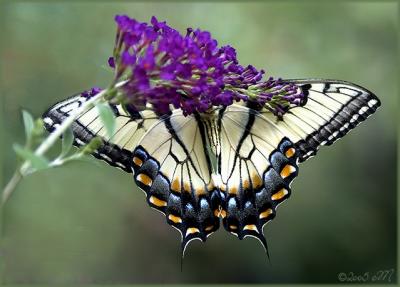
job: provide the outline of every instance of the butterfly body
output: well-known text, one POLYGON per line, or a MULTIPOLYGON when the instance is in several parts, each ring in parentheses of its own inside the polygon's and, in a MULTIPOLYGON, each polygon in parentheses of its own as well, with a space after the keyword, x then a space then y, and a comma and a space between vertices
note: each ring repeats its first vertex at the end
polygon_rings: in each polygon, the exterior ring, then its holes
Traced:
MULTIPOLYGON (((379 99, 364 88, 343 81, 321 80, 286 80, 297 85, 306 96, 301 106, 292 108, 279 118, 267 110, 248 103, 239 102, 224 108, 217 107, 205 113, 185 116, 180 109, 172 109, 169 115, 159 116, 149 108, 140 112, 129 111, 118 105, 113 106, 118 128, 111 138, 107 135, 96 110, 92 109, 78 119, 72 126, 78 146, 84 144, 95 136, 101 136, 105 143, 93 155, 113 165, 133 174, 135 182, 145 193, 148 204, 164 214, 168 223, 181 232, 183 250, 192 239, 206 240, 208 236, 218 229, 221 221, 226 230, 241 239, 247 236, 257 237, 266 248, 266 241, 263 234, 263 226, 275 217, 278 205, 290 196, 292 180, 298 175, 298 164, 315 155, 321 145, 330 145, 372 114, 380 104, 379 99)), ((61 122, 76 105, 80 105, 85 99, 78 96, 53 106, 44 116, 46 127, 51 131, 61 122)))

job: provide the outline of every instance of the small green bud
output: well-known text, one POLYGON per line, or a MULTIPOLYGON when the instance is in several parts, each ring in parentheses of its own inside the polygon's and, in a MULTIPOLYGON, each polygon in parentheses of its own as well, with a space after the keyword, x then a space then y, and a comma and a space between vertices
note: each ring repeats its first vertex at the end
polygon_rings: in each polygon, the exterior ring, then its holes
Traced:
POLYGON ((104 144, 101 138, 100 137, 96 137, 92 139, 87 145, 83 147, 82 152, 84 154, 90 154, 97 150, 99 148, 104 144))
POLYGON ((44 133, 45 132, 44 123, 43 119, 39 118, 35 120, 34 125, 32 132, 32 136, 35 138, 41 137, 44 133))
POLYGON ((110 100, 116 97, 117 93, 117 90, 115 89, 111 89, 104 95, 104 99, 108 101, 109 100, 110 100))

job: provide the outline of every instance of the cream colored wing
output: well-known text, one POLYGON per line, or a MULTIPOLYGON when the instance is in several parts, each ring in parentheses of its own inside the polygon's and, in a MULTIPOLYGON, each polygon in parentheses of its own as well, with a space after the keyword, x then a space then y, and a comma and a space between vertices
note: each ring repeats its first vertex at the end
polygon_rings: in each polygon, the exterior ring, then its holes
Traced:
MULTIPOLYGON (((107 135, 106 130, 99 116, 98 109, 94 107, 83 114, 73 123, 72 128, 75 138, 75 145, 80 146, 85 145, 96 136, 100 136, 103 140, 104 144, 92 154, 96 157, 107 162, 108 164, 122 169, 127 172, 132 172, 131 165, 132 152, 140 139, 152 125, 160 119, 150 108, 140 112, 132 111, 125 109, 120 105, 110 105, 114 112, 116 124, 115 134, 111 138, 107 135)), ((50 108, 43 116, 46 129, 51 132, 55 128, 75 109, 89 98, 77 95, 59 103, 50 108)))
POLYGON ((133 153, 133 164, 135 181, 145 192, 149 205, 165 214, 168 223, 180 231, 182 235, 182 245, 183 251, 188 242, 194 239, 205 241, 207 237, 219 227, 219 219, 213 212, 220 205, 218 194, 212 182, 210 160, 206 151, 204 127, 201 121, 197 120, 195 116, 184 116, 181 110, 174 110, 170 116, 162 117, 156 124, 151 127, 139 142, 133 153))
POLYGON ((253 236, 259 239, 266 245, 262 230, 263 225, 275 216, 277 205, 290 196, 290 184, 297 175, 298 171, 297 163, 305 160, 314 155, 321 145, 330 145, 372 114, 380 104, 379 99, 367 90, 353 84, 339 81, 305 80, 291 80, 286 82, 296 83, 306 96, 303 106, 293 107, 279 119, 269 111, 263 110, 256 110, 244 105, 231 105, 224 111, 220 113, 220 133, 221 151, 218 156, 218 172, 220 176, 220 182, 218 186, 222 193, 222 206, 225 216, 223 222, 226 229, 241 239, 247 236, 253 236))

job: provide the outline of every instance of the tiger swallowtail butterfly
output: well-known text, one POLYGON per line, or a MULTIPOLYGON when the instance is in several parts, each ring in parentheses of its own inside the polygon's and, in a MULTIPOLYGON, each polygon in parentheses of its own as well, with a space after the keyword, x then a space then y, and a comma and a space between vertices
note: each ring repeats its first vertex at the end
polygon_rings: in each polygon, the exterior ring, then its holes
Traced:
MULTIPOLYGON (((76 146, 85 145, 96 136, 103 138, 103 145, 93 155, 113 166, 133 174, 136 184, 145 192, 147 203, 164 214, 168 223, 180 231, 182 238, 182 253, 192 239, 204 240, 219 228, 221 218, 225 230, 242 239, 250 235, 260 240, 268 253, 263 226, 275 217, 278 205, 291 195, 291 183, 298 173, 298 165, 316 154, 320 146, 332 144, 377 110, 381 103, 377 97, 362 87, 343 81, 314 79, 316 80, 283 80, 295 84, 304 92, 305 100, 303 104, 292 108, 279 119, 268 110, 252 108, 248 103, 240 102, 224 108, 215 108, 207 113, 184 116, 180 109, 172 109, 169 115, 158 116, 150 106, 139 112, 130 112, 118 105, 112 105, 117 125, 114 135, 109 138, 96 108, 92 108, 78 118, 72 125, 76 146)), ((46 128, 51 132, 76 108, 86 101, 86 97, 77 95, 55 105, 43 115, 46 128)))

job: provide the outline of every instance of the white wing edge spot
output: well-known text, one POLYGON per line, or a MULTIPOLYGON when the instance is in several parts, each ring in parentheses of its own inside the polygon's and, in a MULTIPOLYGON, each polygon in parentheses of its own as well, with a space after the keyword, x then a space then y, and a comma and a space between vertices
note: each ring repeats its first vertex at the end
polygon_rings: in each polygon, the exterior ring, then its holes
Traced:
POLYGON ((127 167, 122 164, 123 163, 118 162, 113 162, 121 168, 125 169, 127 167))
POLYGON ((365 112, 369 110, 370 109, 366 106, 365 106, 361 108, 358 113, 361 115, 365 113, 365 112))
POLYGON ((358 119, 359 115, 357 114, 353 115, 354 116, 350 119, 350 123, 352 123, 356 121, 358 119))
POLYGON ((85 143, 81 140, 79 138, 75 138, 76 143, 80 145, 84 145, 85 143))
POLYGON ((52 119, 48 117, 45 117, 43 120, 43 122, 49 125, 52 125, 54 123, 52 119))
POLYGON ((101 157, 106 160, 112 162, 112 159, 106 155, 102 153, 98 153, 100 157, 101 157))
POLYGON ((368 106, 370 107, 374 107, 373 106, 377 105, 378 101, 374 99, 372 99, 368 102, 368 106))

